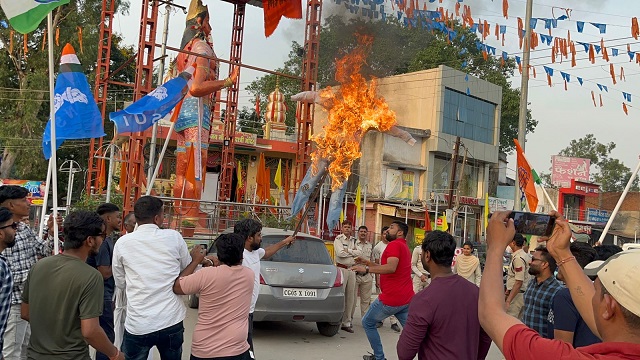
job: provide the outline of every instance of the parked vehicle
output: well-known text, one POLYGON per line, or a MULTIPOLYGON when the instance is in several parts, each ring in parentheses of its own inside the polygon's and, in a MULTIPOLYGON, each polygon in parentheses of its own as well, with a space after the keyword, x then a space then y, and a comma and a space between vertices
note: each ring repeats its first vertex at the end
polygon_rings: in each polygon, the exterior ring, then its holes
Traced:
MULTIPOLYGON (((261 260, 260 293, 253 316, 254 321, 297 321, 316 322, 318 330, 323 336, 334 336, 339 330, 344 309, 344 292, 341 273, 335 265, 323 240, 307 234, 298 233, 294 244, 290 247, 285 247, 270 258, 261 260)), ((291 235, 292 231, 270 228, 262 228, 262 247, 265 248, 291 235)), ((197 298, 191 297, 190 302, 191 307, 197 307, 197 298)), ((215 240, 209 251, 211 255, 215 254, 215 240)), ((233 230, 229 229, 225 233, 233 230)))

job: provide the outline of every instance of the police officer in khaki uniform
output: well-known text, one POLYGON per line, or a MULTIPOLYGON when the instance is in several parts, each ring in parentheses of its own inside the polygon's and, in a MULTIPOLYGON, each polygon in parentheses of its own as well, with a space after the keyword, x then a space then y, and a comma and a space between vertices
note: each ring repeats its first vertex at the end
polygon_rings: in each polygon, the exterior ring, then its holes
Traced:
MULTIPOLYGON (((364 316, 368 309, 371 302, 371 298, 373 286, 373 274, 369 273, 365 274, 356 273, 356 277, 357 291, 360 296, 360 304, 361 316, 364 316)), ((356 246, 362 255, 358 257, 368 260, 372 260, 372 254, 373 246, 368 240, 368 229, 365 225, 358 228, 358 239, 356 243, 356 246)))
POLYGON ((356 273, 348 269, 355 264, 355 258, 362 255, 361 251, 357 249, 356 240, 353 236, 353 228, 350 221, 346 220, 342 224, 342 233, 335 238, 334 243, 334 247, 336 266, 341 270, 345 294, 345 308, 343 316, 341 329, 350 333, 354 333, 352 322, 356 304, 357 289, 356 284, 356 273))
POLYGON ((422 249, 420 244, 413 249, 411 263, 413 275, 413 289, 416 294, 420 291, 427 287, 430 283, 430 276, 429 272, 425 270, 421 260, 422 249))
POLYGON ((507 273, 507 279, 505 297, 505 303, 508 314, 517 318, 521 318, 524 301, 523 296, 529 281, 528 266, 528 255, 524 252, 523 247, 526 241, 523 235, 516 234, 513 240, 509 245, 512 251, 511 261, 507 273))

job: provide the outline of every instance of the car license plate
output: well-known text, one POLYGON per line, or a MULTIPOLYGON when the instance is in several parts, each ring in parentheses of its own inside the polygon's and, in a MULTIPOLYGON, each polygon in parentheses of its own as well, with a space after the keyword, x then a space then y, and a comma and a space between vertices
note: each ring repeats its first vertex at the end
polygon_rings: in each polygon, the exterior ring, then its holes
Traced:
POLYGON ((317 297, 317 289, 309 289, 289 288, 283 288, 283 296, 286 297, 310 298, 314 298, 317 297))

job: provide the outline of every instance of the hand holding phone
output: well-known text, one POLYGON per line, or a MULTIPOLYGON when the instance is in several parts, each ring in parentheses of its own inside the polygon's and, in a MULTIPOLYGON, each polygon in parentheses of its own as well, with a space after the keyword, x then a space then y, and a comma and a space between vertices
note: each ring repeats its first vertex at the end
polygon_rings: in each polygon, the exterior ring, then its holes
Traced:
POLYGON ((508 218, 514 219, 514 225, 517 233, 528 235, 542 236, 547 237, 551 235, 555 224, 555 217, 546 214, 512 211, 508 218))

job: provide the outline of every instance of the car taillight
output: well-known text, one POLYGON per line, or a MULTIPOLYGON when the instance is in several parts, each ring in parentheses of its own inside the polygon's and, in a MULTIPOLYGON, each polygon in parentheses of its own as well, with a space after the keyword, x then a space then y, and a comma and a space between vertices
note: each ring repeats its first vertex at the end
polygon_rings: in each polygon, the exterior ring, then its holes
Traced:
POLYGON ((339 269, 337 269, 337 273, 335 281, 333 285, 333 287, 338 287, 342 286, 342 279, 341 270, 339 269))
POLYGON ((263 277, 262 276, 261 274, 259 278, 260 280, 260 284, 263 285, 267 285, 263 277))

